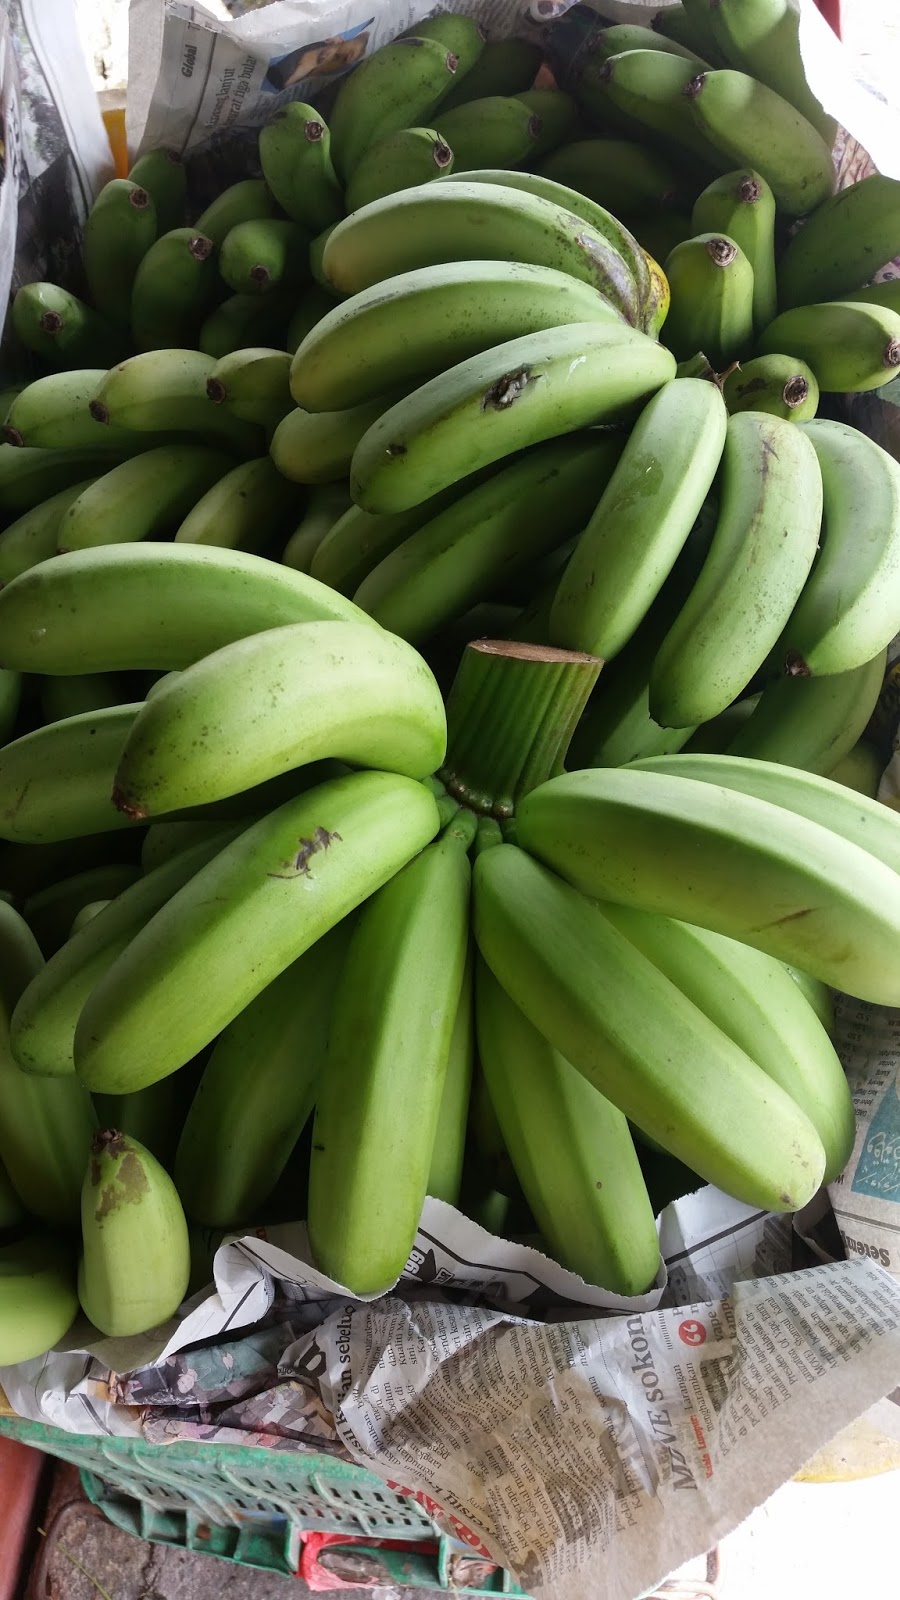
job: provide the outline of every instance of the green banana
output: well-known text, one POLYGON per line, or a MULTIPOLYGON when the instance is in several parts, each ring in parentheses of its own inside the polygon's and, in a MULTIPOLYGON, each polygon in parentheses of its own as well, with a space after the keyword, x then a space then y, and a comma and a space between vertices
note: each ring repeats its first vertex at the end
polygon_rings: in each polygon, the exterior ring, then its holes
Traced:
POLYGON ((775 259, 775 198, 769 185, 760 174, 748 169, 726 174, 712 182, 696 199, 691 216, 694 234, 722 234, 735 241, 749 262, 753 272, 753 323, 755 331, 761 331, 773 320, 778 310, 775 259))
POLYGON ((657 652, 650 680, 650 711, 656 721, 675 728, 709 721, 737 698, 773 648, 798 599, 816 555, 822 514, 822 478, 815 452, 802 429, 764 413, 742 412, 728 419, 720 476, 721 506, 712 545, 695 586, 657 652))
POLYGON ((76 674, 63 677, 44 677, 40 684, 40 705, 44 723, 52 723, 84 713, 90 713, 129 702, 133 696, 133 686, 110 673, 76 674))
POLYGON ((900 465, 868 436, 843 423, 820 419, 801 425, 818 458, 824 488, 824 532, 821 551, 775 649, 778 670, 815 674, 844 673, 869 662, 895 636, 900 620, 896 591, 900 576, 900 465))
POLYGON ((0 669, 0 744, 6 743, 12 733, 17 719, 22 693, 22 682, 20 674, 0 669))
POLYGON ((0 1157, 17 1196, 31 1215, 62 1229, 77 1223, 80 1190, 96 1120, 89 1097, 74 1079, 67 1083, 42 1082, 21 1070, 11 1052, 9 1032, 10 1019, 22 993, 43 967, 43 957, 25 922, 6 902, 0 902, 0 1116, 0 1157))
POLYGON ((75 1286, 75 1265, 64 1244, 40 1235, 32 1236, 0 1246, 0 1366, 15 1365, 44 1355, 63 1339, 77 1316, 79 1307, 75 1286))
POLYGON ((696 62, 701 59, 696 51, 665 35, 651 30, 639 24, 610 25, 590 35, 590 51, 602 61, 633 50, 655 50, 696 62))
POLYGON ((313 283, 305 289, 289 322, 283 345, 292 356, 311 330, 337 303, 334 295, 317 283, 313 283))
POLYGON ((555 269, 517 263, 487 261, 438 264, 404 273, 363 291, 333 308, 307 335, 292 359, 290 390, 296 404, 311 411, 338 410, 376 400, 390 387, 422 382, 462 360, 485 351, 506 340, 573 322, 617 322, 617 312, 596 290, 555 269))
POLYGON ((305 287, 304 294, 308 294, 312 288, 319 287, 329 295, 332 302, 340 296, 326 276, 324 268, 324 253, 329 240, 339 224, 334 223, 314 237, 309 246, 309 268, 313 283, 305 287))
POLYGON ((225 648, 187 668, 146 702, 123 749, 113 789, 116 804, 127 816, 145 818, 239 794, 280 773, 332 756, 355 766, 369 766, 423 779, 440 767, 446 749, 446 725, 440 692, 427 665, 405 642, 364 624, 331 622, 270 630, 225 648))
POLYGON ((726 64, 718 49, 706 10, 702 8, 678 3, 667 5, 651 19, 651 28, 661 35, 679 43, 690 52, 706 59, 713 65, 722 66, 726 64))
POLYGON ((167 1171, 171 1172, 181 1127, 184 1120, 186 1086, 174 1075, 131 1095, 117 1096, 99 1095, 92 1097, 101 1127, 116 1129, 145 1146, 167 1171))
POLYGON ((344 594, 352 595, 375 568, 393 551, 475 485, 466 480, 406 511, 392 514, 371 514, 352 504, 331 527, 316 550, 309 571, 314 567, 317 579, 344 594))
POLYGON ((17 999, 10 1032, 13 1056, 29 1084, 42 1078, 73 1076, 75 1068, 73 1050, 76 1025, 85 1002, 98 982, 154 915, 241 831, 240 825, 204 824, 204 832, 178 854, 150 871, 118 896, 65 943, 45 965, 36 969, 17 999))
POLYGON ((148 191, 128 179, 116 179, 109 181, 98 195, 85 222, 82 247, 84 268, 92 302, 98 313, 127 328, 130 322, 132 285, 140 262, 157 237, 158 227, 155 205, 148 191))
POLYGON ((254 999, 221 1034, 208 1061, 181 1133, 173 1174, 186 1211, 193 1221, 216 1227, 230 1227, 254 1221, 275 1186, 312 1111, 324 1066, 334 995, 347 946, 349 927, 341 923, 302 955, 254 999))
POLYGON ((530 112, 540 125, 537 130, 532 149, 532 159, 537 160, 549 154, 559 146, 574 137, 578 128, 579 119, 578 106, 571 95, 557 87, 543 86, 520 92, 515 96, 530 112))
POLYGON ((717 386, 699 379, 674 378, 650 400, 632 430, 621 457, 561 577, 551 610, 550 639, 554 644, 611 659, 621 651, 643 619, 666 580, 697 519, 718 470, 726 438, 727 413, 717 386))
MULTIPOLYGON (((355 294, 397 274, 445 262, 493 259, 558 269, 604 293, 634 322, 640 308, 639 292, 619 245, 630 237, 615 219, 603 220, 603 230, 586 224, 581 216, 526 189, 538 185, 544 193, 551 180, 527 174, 504 174, 503 184, 497 181, 499 174, 492 171, 445 178, 383 198, 337 224, 324 245, 323 268, 329 284, 339 294, 355 294), (610 230, 620 243, 610 243, 610 230)), ((595 204, 583 199, 581 209, 595 204)), ((599 207, 601 220, 608 215, 599 207)))
POLYGON ((78 1296, 83 1310, 94 1326, 109 1337, 129 1336, 156 1329, 176 1313, 187 1292, 190 1275, 190 1250, 186 1220, 175 1186, 156 1158, 137 1140, 109 1128, 94 1136, 82 1193, 81 1210, 83 1252, 78 1273, 78 1296))
POLYGON ((468 946, 459 1001, 453 1025, 437 1125, 427 1183, 427 1194, 455 1206, 459 1204, 474 1065, 474 972, 472 943, 468 946))
POLYGON ((645 1293, 652 1285, 659 1267, 659 1245, 654 1216, 626 1118, 536 1030, 481 960, 477 976, 477 1015, 479 1058, 492 1104, 517 1176, 539 1228, 555 1257, 587 1282, 624 1296, 645 1293))
MULTIPOLYGON (((141 847, 141 865, 145 874, 151 873, 155 868, 168 862, 194 844, 215 836, 221 831, 222 822, 212 819, 198 819, 176 820, 163 819, 147 828, 141 847)), ((259 819, 256 815, 248 814, 248 823, 259 819)))
POLYGON ((468 358, 394 405, 369 428, 352 454, 351 491, 355 501, 368 511, 398 511, 416 504, 465 475, 528 446, 586 426, 623 420, 675 374, 674 356, 643 333, 612 323, 576 323, 503 342, 488 352, 468 358))
POLYGON ((207 381, 207 395, 215 405, 224 405, 231 415, 269 430, 273 429, 291 407, 289 380, 291 358, 286 351, 263 347, 246 347, 219 360, 207 381))
POLYGON ((182 443, 158 446, 115 467, 71 498, 57 526, 56 548, 62 552, 92 548, 101 545, 164 538, 172 532, 196 501, 228 471, 228 457, 223 451, 199 444, 182 443))
POLYGON ((282 563, 300 572, 310 572, 312 562, 319 548, 334 526, 343 518, 351 504, 347 486, 339 483, 316 486, 311 490, 302 519, 290 537, 281 555, 282 563))
POLYGON ((130 181, 145 189, 150 195, 155 207, 158 231, 162 234, 181 226, 184 221, 187 202, 187 177, 185 165, 180 155, 172 149, 156 148, 144 152, 134 163, 127 176, 130 181))
POLYGON ((900 314, 877 304, 844 301, 802 306, 781 313, 763 332, 758 342, 760 354, 784 353, 800 358, 812 368, 821 390, 836 392, 860 392, 882 387, 900 373, 900 314))
MULTIPOLYGON (((67 487, 85 481, 87 477, 105 471, 122 456, 105 448, 101 448, 93 451, 78 448, 64 449, 30 448, 0 442, 0 516, 14 519, 43 503, 46 499, 67 487)), ((134 441, 142 450, 147 442, 135 435, 134 441)), ((133 449, 122 453, 131 455, 133 449)))
POLYGON ((725 379, 721 389, 730 415, 745 410, 766 412, 784 420, 803 422, 815 418, 819 400, 819 387, 812 369, 796 357, 774 354, 756 357, 738 366, 725 379))
POLYGON ((882 649, 872 660, 847 671, 821 676, 784 676, 767 684, 756 706, 727 747, 727 753, 782 763, 826 776, 849 753, 866 728, 877 703, 886 671, 886 653, 882 649))
MULTIPOLYGON (((473 876, 474 928, 481 954, 508 995, 545 1039, 642 1131, 706 1179, 746 1203, 775 1211, 795 1210, 817 1191, 824 1166, 824 1150, 812 1124, 789 1096, 772 1080, 613 925, 602 909, 511 844, 484 851, 476 861, 473 876)), ((636 777, 635 773, 591 773, 592 778, 636 777)))
POLYGON ((426 1192, 453 1033, 465 973, 471 873, 466 851, 474 835, 474 815, 463 811, 471 826, 454 822, 371 899, 359 913, 335 996, 327 1066, 318 1089, 310 1171, 308 1226, 313 1258, 319 1269, 358 1295, 388 1290, 404 1269, 413 1245, 426 1192))
POLYGON ((259 133, 259 155, 264 177, 270 190, 289 218, 314 235, 335 222, 344 214, 343 197, 331 158, 331 137, 328 126, 320 114, 310 106, 298 101, 292 101, 280 108, 259 133))
POLYGON ((856 1130, 853 1103, 845 1074, 826 1030, 798 986, 780 962, 744 944, 680 921, 606 903, 602 909, 612 924, 730 1039, 797 1103, 817 1131, 827 1157, 823 1180, 830 1183, 844 1168, 852 1150, 856 1130))
POLYGON ((830 148, 837 129, 836 121, 826 113, 808 85, 799 46, 799 10, 792 0, 708 0, 708 23, 718 46, 729 65, 751 75, 783 97, 812 125, 830 148))
POLYGON ((671 290, 671 303, 666 324, 666 342, 681 362, 701 351, 715 367, 720 369, 745 354, 753 344, 754 274, 750 261, 735 240, 725 235, 704 232, 676 246, 665 260, 664 270, 671 290))
POLYGON ((577 87, 579 100, 589 113, 597 112, 602 120, 609 107, 625 117, 629 129, 636 128, 654 144, 660 143, 701 163, 705 170, 722 171, 726 165, 716 147, 698 128, 685 95, 687 87, 703 69, 702 63, 652 49, 632 50, 606 61, 591 57, 586 60, 577 87))
POLYGON ((136 273, 132 290, 131 327, 136 349, 141 352, 179 347, 194 348, 201 323, 214 304, 219 283, 213 241, 195 229, 182 227, 160 235, 144 256, 136 273))
POLYGON ((215 442, 225 443, 244 456, 260 453, 265 443, 260 429, 210 405, 205 385, 216 364, 211 358, 194 349, 172 348, 143 352, 115 366, 99 381, 89 407, 90 417, 114 431, 128 430, 153 433, 172 430, 207 436, 215 442))
POLYGON ((250 346, 287 347, 287 326, 296 298, 291 291, 275 291, 267 296, 245 295, 231 295, 209 314, 199 330, 198 349, 215 360, 250 346))
MULTIPOLYGON (((431 181, 455 168, 455 153, 441 133, 429 128, 408 128, 399 130, 377 141, 358 163, 348 183, 346 193, 346 210, 351 213, 374 201, 403 189, 431 181)), ((527 112, 519 105, 520 118, 527 120, 527 112)))
POLYGON ((92 991, 79 1018, 75 1039, 76 1070, 91 1091, 127 1093, 168 1075, 194 1056, 298 956, 391 877, 429 842, 439 827, 436 800, 423 784, 385 772, 359 772, 324 783, 279 808, 248 829, 177 893, 132 941, 92 991))
POLYGON ((312 413, 299 407, 291 410, 278 425, 270 441, 270 453, 277 470, 292 483, 320 484, 346 481, 357 446, 370 429, 391 406, 391 396, 383 396, 360 405, 338 410, 312 413))
POLYGON ((900 277, 893 277, 878 282, 865 285, 837 299, 865 305, 878 305, 900 315, 900 277))
POLYGON ((376 139, 405 127, 426 125, 439 102, 452 85, 461 63, 457 53, 435 38, 411 36, 395 40, 364 59, 339 84, 330 119, 332 159, 339 177, 346 182, 376 139))
POLYGON ((787 973, 797 985, 821 1023, 830 1034, 834 1025, 834 1004, 830 987, 795 967, 782 963, 787 973))
POLYGON ((473 100, 493 95, 516 95, 531 87, 542 61, 542 51, 534 42, 512 37, 500 40, 487 40, 477 58, 463 75, 457 74, 453 86, 441 99, 441 109, 450 109, 473 100))
POLYGON ((19 842, 40 843, 71 839, 128 825, 129 819, 118 813, 110 797, 110 778, 139 706, 132 704, 85 714, 47 725, 17 739, 0 750, 0 837, 19 842))
POLYGON ((108 899, 99 899, 88 903, 80 908, 73 920, 70 931, 71 938, 112 902, 108 899))
MULTIPOLYGON (((452 154, 452 169, 458 173, 482 167, 509 168, 538 157, 538 146, 542 128, 541 118, 521 99, 514 96, 493 96, 478 100, 469 101, 451 110, 441 110, 435 119, 439 125, 439 137, 452 154)), ((348 209, 355 209, 349 198, 363 163, 359 164, 348 189, 348 209)), ((369 199, 379 198, 373 193, 369 199)))
POLYGON ((772 190, 779 210, 790 217, 803 216, 827 200, 835 188, 835 174, 830 147, 816 130, 792 105, 769 87, 743 72, 727 69, 701 73, 683 91, 695 126, 723 157, 736 164, 746 165, 762 175, 772 190))
POLYGON ((22 914, 38 942, 44 956, 48 960, 68 939, 74 919, 82 907, 101 898, 111 899, 130 886, 141 875, 139 866, 127 863, 111 863, 88 869, 40 890, 26 899, 22 907, 22 914))
POLYGON ((383 627, 414 643, 421 643, 443 623, 465 613, 471 605, 497 591, 505 580, 582 530, 622 454, 622 440, 615 435, 588 432, 568 436, 532 450, 462 496, 407 537, 364 578, 353 600, 383 627))
POLYGON ((128 425, 102 428, 88 408, 106 374, 106 369, 76 369, 52 374, 36 380, 20 392, 10 407, 2 433, 8 442, 17 446, 96 452, 128 448, 134 441, 128 425))
MULTIPOLYGON (((749 793, 689 777, 668 775, 665 764, 728 763, 729 757, 670 755, 639 766, 565 774, 532 791, 518 807, 517 822, 520 844, 586 894, 670 916, 722 933, 798 966, 847 993, 882 1004, 894 1004, 900 987, 895 948, 900 910, 900 880, 888 866, 832 829, 749 793)), ((842 797, 851 793, 807 774, 792 774, 806 785, 821 784, 842 797)))
POLYGON ((461 13, 451 11, 438 13, 426 19, 411 25, 398 36, 401 40, 409 37, 436 41, 458 58, 458 64, 454 76, 454 82, 465 79, 473 67, 477 66, 485 49, 486 39, 484 31, 474 19, 461 13))
POLYGON ((24 286, 15 293, 11 309, 12 326, 24 346, 39 356, 53 369, 81 368, 90 360, 109 366, 127 354, 127 346, 122 333, 75 296, 51 282, 35 282, 24 286))
POLYGON ((784 310, 800 305, 826 301, 843 296, 854 300, 853 290, 869 281, 880 268, 900 254, 900 181, 875 173, 848 187, 826 200, 787 244, 778 269, 779 303, 784 310))
POLYGON ((670 207, 683 196, 684 180, 676 165, 669 162, 663 154, 627 140, 589 139, 563 145, 542 160, 539 167, 540 175, 581 193, 618 217, 633 212, 651 212, 670 207))
POLYGON ((664 261, 675 247, 692 237, 693 231, 689 218, 680 212, 661 210, 651 214, 630 215, 626 210, 622 212, 623 221, 638 240, 645 252, 659 261, 664 261))
POLYGON ((292 622, 333 619, 362 620, 364 615, 352 603, 310 578, 244 552, 149 543, 73 552, 25 573, 0 592, 0 666, 52 675, 142 669, 165 670, 184 667, 224 645, 262 630, 292 622))
POLYGON ((256 294, 268 293, 280 287, 294 288, 308 276, 309 235, 297 223, 266 218, 237 224, 226 236, 220 249, 219 270, 224 281, 235 293, 256 294))
MULTIPOLYGON (((730 749, 731 744, 760 701, 760 694, 745 694, 711 720, 699 725, 686 743, 680 746, 683 751, 721 754, 730 749)), ((654 751, 649 749, 641 755, 667 754, 665 750, 654 751)))
POLYGON ((876 799, 885 764, 883 756, 864 739, 860 739, 837 764, 828 775, 831 780, 850 788, 872 800, 876 799))
POLYGON ((251 178, 238 181, 222 191, 200 215, 195 224, 196 231, 211 239, 214 245, 220 250, 232 228, 250 222, 261 222, 279 218, 279 204, 264 179, 251 178))
POLYGON ((7 584, 24 571, 56 555, 59 544, 59 530, 66 512, 91 486, 95 480, 89 479, 60 491, 15 520, 0 532, 0 585, 7 584))
POLYGON ((891 808, 866 799, 822 776, 754 756, 733 754, 707 755, 684 752, 679 755, 656 757, 635 764, 652 772, 691 779, 738 792, 794 814, 828 830, 896 872, 900 866, 900 831, 891 808))
POLYGON ((195 544, 264 554, 281 539, 297 513, 298 493, 297 488, 279 473, 270 457, 263 456, 240 464, 216 481, 188 512, 175 533, 176 544, 195 544))

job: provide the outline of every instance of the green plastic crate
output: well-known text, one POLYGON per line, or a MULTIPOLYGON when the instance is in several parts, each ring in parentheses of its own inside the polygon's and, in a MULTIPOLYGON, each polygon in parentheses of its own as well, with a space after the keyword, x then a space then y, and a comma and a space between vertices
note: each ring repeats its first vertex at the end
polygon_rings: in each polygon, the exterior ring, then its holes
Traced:
MULTIPOLYGON (((460 1587, 455 1565, 466 1547, 438 1533, 417 1500, 393 1491, 371 1472, 329 1454, 178 1441, 164 1446, 137 1439, 83 1436, 19 1418, 3 1418, 0 1422, 1 1433, 78 1466, 88 1498, 117 1526, 144 1539, 206 1553, 265 1571, 292 1574, 298 1569, 304 1532, 326 1532, 371 1540, 436 1541, 436 1553, 377 1550, 378 1559, 391 1573, 393 1583, 452 1590, 460 1587)), ((464 1587, 467 1595, 523 1594, 506 1571, 496 1570, 487 1589, 464 1587)))

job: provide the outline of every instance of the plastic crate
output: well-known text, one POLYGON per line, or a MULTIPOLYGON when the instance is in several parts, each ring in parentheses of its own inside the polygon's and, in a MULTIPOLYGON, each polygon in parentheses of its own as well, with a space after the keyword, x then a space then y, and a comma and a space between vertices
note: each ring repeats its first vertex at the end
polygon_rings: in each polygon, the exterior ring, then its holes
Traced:
POLYGON ((465 1583, 465 1565, 474 1552, 439 1533, 415 1498, 391 1490, 368 1470, 323 1453, 176 1441, 164 1446, 140 1440, 74 1435, 53 1427, 16 1418, 2 1418, 0 1433, 80 1467, 86 1495, 115 1526, 148 1540, 208 1554, 262 1570, 292 1575, 300 1570, 306 1533, 327 1533, 363 1543, 352 1554, 361 1564, 378 1562, 384 1575, 377 1581, 429 1588, 462 1590, 469 1595, 523 1594, 506 1571, 493 1569, 485 1587, 465 1583), (390 1541, 391 1549, 377 1548, 377 1541, 390 1541))

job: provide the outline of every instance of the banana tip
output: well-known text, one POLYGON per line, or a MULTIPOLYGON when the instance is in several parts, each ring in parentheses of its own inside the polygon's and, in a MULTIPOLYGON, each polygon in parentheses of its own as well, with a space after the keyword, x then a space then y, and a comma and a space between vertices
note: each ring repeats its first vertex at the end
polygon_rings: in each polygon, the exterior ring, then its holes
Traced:
POLYGON ((89 404, 89 410, 92 417, 99 423, 109 424, 109 412, 107 406, 99 400, 92 400, 89 404))
POLYGON ((208 398, 216 405, 222 404, 225 401, 227 392, 224 384, 218 379, 210 377, 207 381, 206 390, 208 398))
POLYGON ((112 793, 112 801, 117 810, 132 820, 139 821, 145 820, 147 816, 147 810, 139 804, 129 799, 126 793, 120 786, 115 786, 112 793))
POLYGON ((13 427, 7 425, 2 428, 2 436, 5 442, 11 445, 19 447, 24 446, 24 439, 18 430, 13 427))

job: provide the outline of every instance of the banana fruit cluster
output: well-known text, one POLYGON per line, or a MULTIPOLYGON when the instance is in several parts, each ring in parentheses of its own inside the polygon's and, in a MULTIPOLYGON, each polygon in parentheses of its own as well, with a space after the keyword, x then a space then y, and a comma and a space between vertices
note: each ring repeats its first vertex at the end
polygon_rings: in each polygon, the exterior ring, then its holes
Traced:
POLYGON ((107 1335, 141 1333, 175 1315, 192 1279, 192 1231, 306 1216, 315 1264, 357 1295, 387 1290, 406 1266, 426 1193, 464 1206, 489 1227, 533 1236, 572 1271, 623 1296, 647 1290, 660 1267, 655 1211, 704 1180, 764 1210, 794 1210, 842 1169, 853 1143, 853 1104, 829 1035, 830 990, 900 1004, 900 822, 874 801, 878 754, 865 738, 900 619, 900 467, 875 441, 818 409, 820 396, 876 390, 900 371, 900 295, 872 277, 900 252, 900 184, 877 175, 834 194, 833 126, 805 84, 791 0, 693 0, 642 26, 597 27, 566 84, 551 85, 533 44, 487 40, 470 17, 441 12, 368 57, 340 82, 329 117, 298 101, 281 106, 259 135, 259 170, 195 207, 179 156, 152 149, 98 195, 84 231, 85 300, 50 282, 20 287, 10 310, 24 377, 0 395, 0 1365, 43 1353, 83 1314, 107 1335))

